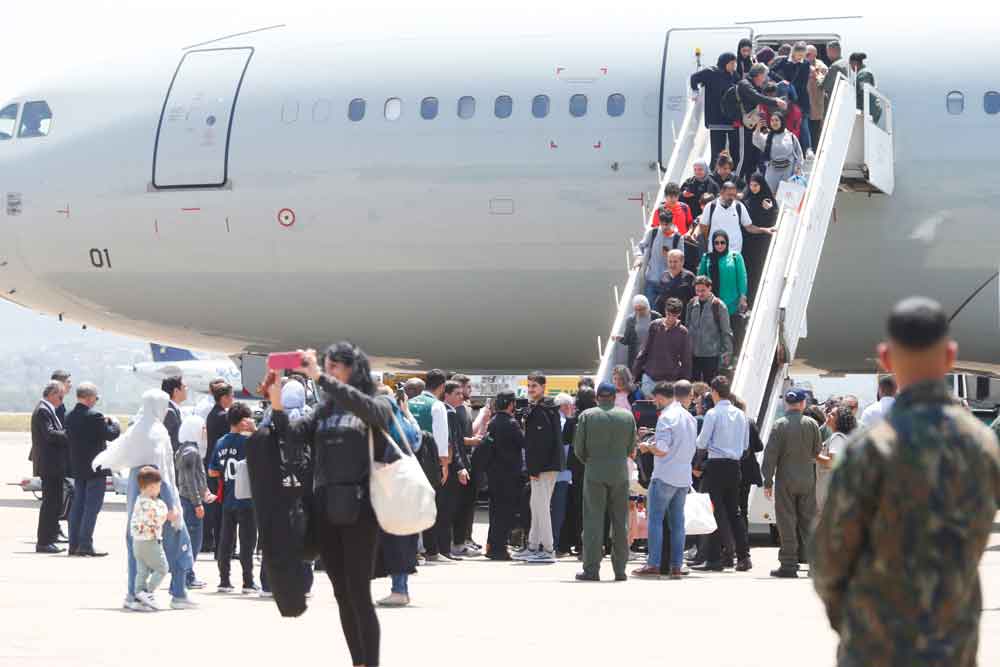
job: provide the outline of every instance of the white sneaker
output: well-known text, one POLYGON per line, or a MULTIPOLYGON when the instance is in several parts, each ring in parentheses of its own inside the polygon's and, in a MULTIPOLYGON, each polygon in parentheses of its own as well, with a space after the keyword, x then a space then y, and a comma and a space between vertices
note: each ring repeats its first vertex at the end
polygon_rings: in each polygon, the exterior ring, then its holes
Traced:
POLYGON ((805 158, 806 161, 811 161, 815 159, 815 153, 812 148, 811 148, 806 151, 805 158))
POLYGON ((450 552, 453 557, 463 557, 469 555, 465 546, 463 545, 453 545, 450 552))
POLYGON ((170 605, 170 608, 174 610, 190 610, 199 608, 198 604, 188 598, 172 598, 170 605))
POLYGON ((271 591, 267 591, 261 590, 259 594, 259 597, 263 599, 268 599, 273 598, 273 594, 271 591))
POLYGON ((553 551, 549 551, 542 549, 534 552, 534 556, 525 562, 542 563, 555 563, 556 561, 555 556, 553 551))
POLYGON ((408 595, 394 592, 387 597, 377 601, 377 606, 388 607, 402 607, 410 605, 410 599, 408 595))
POLYGON ((145 610, 154 611, 159 611, 160 607, 158 606, 154 597, 151 593, 144 591, 136 592, 136 599, 142 606, 145 610))
POLYGON ((527 561, 533 560, 537 552, 535 550, 528 548, 521 550, 516 552, 512 554, 512 560, 527 561))
POLYGON ((139 612, 146 611, 141 602, 140 602, 134 598, 126 598, 123 604, 123 609, 130 611, 139 612))
POLYGON ((242 595, 251 595, 261 593, 260 588, 255 584, 248 586, 244 586, 242 589, 242 595))

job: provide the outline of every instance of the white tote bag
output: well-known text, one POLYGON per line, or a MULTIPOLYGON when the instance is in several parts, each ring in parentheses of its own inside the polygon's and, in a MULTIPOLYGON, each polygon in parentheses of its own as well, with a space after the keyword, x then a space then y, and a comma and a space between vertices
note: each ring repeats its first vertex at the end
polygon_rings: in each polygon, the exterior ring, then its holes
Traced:
POLYGON ((239 500, 248 499, 252 499, 252 493, 248 465, 245 459, 236 463, 235 467, 236 473, 235 477, 234 494, 235 498, 239 500))
POLYGON ((382 463, 374 461, 374 441, 372 429, 369 427, 369 445, 371 466, 370 483, 370 499, 379 524, 385 532, 393 535, 406 536, 417 534, 433 526, 436 520, 435 492, 406 440, 405 432, 396 420, 397 431, 404 437, 405 454, 388 433, 383 431, 388 444, 399 454, 399 459, 391 463, 382 463))
POLYGON ((686 497, 684 510, 685 526, 685 534, 690 535, 703 535, 715 532, 717 528, 712 505, 709 494, 705 493, 698 493, 690 490, 686 497))

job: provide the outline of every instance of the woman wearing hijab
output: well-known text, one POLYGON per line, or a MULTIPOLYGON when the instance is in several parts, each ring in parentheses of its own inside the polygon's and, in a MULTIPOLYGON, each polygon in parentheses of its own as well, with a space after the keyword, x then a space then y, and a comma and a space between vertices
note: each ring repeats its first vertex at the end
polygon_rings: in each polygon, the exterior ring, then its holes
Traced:
MULTIPOLYGON (((127 506, 126 517, 131 517, 135 502, 139 494, 138 475, 141 468, 151 465, 159 470, 162 478, 161 498, 168 507, 167 519, 170 525, 164 526, 163 539, 172 577, 170 585, 172 608, 185 609, 195 606, 187 598, 185 589, 187 572, 192 566, 190 541, 182 517, 182 510, 176 490, 176 478, 170 437, 163 423, 170 403, 168 395, 160 390, 154 389, 143 393, 142 412, 133 426, 111 446, 96 457, 92 465, 95 470, 99 467, 115 471, 130 469, 127 493, 127 506)), ((129 526, 126 521, 126 540, 128 568, 127 594, 123 608, 134 611, 147 611, 156 610, 138 601, 135 596, 136 563, 129 526)))
POLYGON ((752 49, 753 47, 752 40, 748 38, 744 38, 739 41, 737 53, 737 69, 736 67, 737 80, 744 78, 747 74, 752 66, 756 63, 752 49))
MULTIPOLYGON (((742 194, 742 201, 755 225, 762 228, 770 228, 775 225, 778 211, 774 196, 763 175, 754 172, 749 178, 747 187, 742 194)), ((747 271, 748 285, 748 301, 752 306, 756 295, 772 236, 768 234, 750 234, 743 232, 743 246, 741 251, 747 271)))
POLYGON ((780 113, 772 113, 769 119, 769 132, 763 128, 763 124, 759 124, 753 136, 753 144, 762 151, 762 159, 765 165, 765 179, 772 192, 777 192, 779 184, 783 181, 788 180, 800 172, 803 159, 803 153, 799 141, 792 132, 786 130, 785 117, 780 113))
MULTIPOLYGON (((368 491, 371 464, 369 449, 371 444, 375 460, 385 462, 386 442, 382 433, 393 423, 392 402, 385 396, 376 397, 368 357, 352 343, 344 341, 331 346, 326 352, 321 371, 314 349, 303 353, 304 372, 323 389, 325 400, 312 414, 292 422, 284 411, 279 388, 273 385, 268 392, 272 405, 273 428, 280 437, 309 446, 313 453, 313 519, 319 549, 338 604, 342 628, 354 664, 375 667, 379 664, 380 628, 371 595, 370 580, 373 574, 379 529, 368 491)), ((277 597, 277 581, 271 581, 277 597)))
MULTIPOLYGON (((719 187, 709 175, 708 163, 703 160, 698 160, 693 163, 693 175, 681 184, 681 201, 687 204, 694 218, 700 216, 703 210, 702 199, 706 193, 715 196, 719 194, 719 187)), ((692 228, 697 227, 693 224, 692 228)))
MULTIPOLYGON (((205 419, 197 414, 193 414, 184 418, 180 426, 178 438, 180 444, 174 456, 178 490, 183 511, 184 522, 190 536, 192 561, 196 559, 202 548, 204 531, 205 505, 213 502, 216 498, 208 490, 204 461, 207 453, 207 435, 205 419)), ((187 573, 187 588, 194 589, 204 588, 206 583, 197 580, 193 567, 187 573)))
POLYGON ((747 294, 747 276, 743 257, 738 253, 730 251, 728 234, 722 230, 717 230, 712 235, 712 250, 703 256, 699 270, 699 275, 705 275, 711 279, 715 295, 726 304, 731 320, 735 320, 738 315, 746 311, 748 307, 747 294))

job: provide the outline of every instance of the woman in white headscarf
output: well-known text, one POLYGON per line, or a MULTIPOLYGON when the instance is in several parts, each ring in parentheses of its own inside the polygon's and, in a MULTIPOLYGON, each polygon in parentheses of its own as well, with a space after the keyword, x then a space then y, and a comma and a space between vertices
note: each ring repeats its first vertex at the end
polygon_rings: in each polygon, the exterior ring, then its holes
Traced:
MULTIPOLYGON (((179 499, 176 493, 176 482, 170 438, 163 421, 169 406, 169 396, 161 390, 153 389, 143 393, 142 411, 138 419, 125 434, 94 459, 93 468, 101 467, 115 471, 130 470, 127 494, 127 517, 131 517, 136 499, 139 494, 138 471, 145 466, 155 466, 162 475, 161 498, 169 508, 168 521, 173 525, 164 527, 164 547, 172 571, 171 593, 175 600, 186 601, 185 581, 186 571, 179 572, 175 569, 186 559, 175 557, 179 550, 190 563, 190 541, 183 523, 179 499)), ((146 611, 150 609, 135 599, 136 562, 134 557, 131 537, 126 519, 126 542, 128 557, 127 593, 124 608, 134 611, 146 611)), ((174 605, 178 608, 188 608, 192 603, 174 605)))

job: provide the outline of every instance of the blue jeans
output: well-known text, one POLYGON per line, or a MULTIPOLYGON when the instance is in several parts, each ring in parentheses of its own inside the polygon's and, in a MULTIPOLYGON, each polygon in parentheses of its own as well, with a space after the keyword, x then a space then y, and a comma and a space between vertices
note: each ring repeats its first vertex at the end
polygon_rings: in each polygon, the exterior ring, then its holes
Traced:
POLYGON ((676 487, 654 478, 650 485, 648 495, 648 555, 647 564, 653 567, 661 568, 661 554, 663 546, 663 522, 665 514, 669 516, 670 542, 670 567, 682 567, 685 536, 684 508, 688 487, 676 487))
MULTIPOLYGON (((192 561, 196 560, 198 554, 200 553, 203 541, 204 529, 204 519, 196 516, 194 503, 186 498, 181 498, 181 504, 183 509, 184 521, 189 533, 191 544, 191 553, 192 561)), ((193 567, 187 572, 187 582, 190 586, 196 579, 193 567)))
POLYGON ((646 279, 644 289, 644 294, 649 301, 650 308, 655 311, 656 304, 662 293, 662 286, 659 281, 653 282, 646 279))
MULTIPOLYGON (((142 466, 130 469, 127 493, 127 506, 126 537, 128 578, 127 587, 127 600, 134 600, 135 596, 136 563, 130 531, 130 521, 135 502, 139 494, 138 473, 142 466)), ((176 504, 176 496, 170 484, 164 481, 161 486, 160 497, 169 508, 173 508, 176 504)), ((177 597, 185 597, 184 586, 184 578, 183 574, 179 577, 173 577, 171 581, 171 594, 177 597), (179 595, 174 595, 177 590, 181 591, 179 595)), ((173 531, 172 528, 164 527, 164 549, 173 572, 173 561, 171 557, 171 551, 167 549, 167 530, 176 533, 181 531, 173 531)), ((188 533, 184 532, 185 538, 188 533)))
POLYGON ((800 131, 800 145, 802 149, 803 155, 810 149, 813 148, 811 133, 809 122, 810 109, 806 108, 802 108, 800 106, 803 116, 800 131))
POLYGON ((409 575, 405 573, 401 574, 391 574, 391 592, 408 595, 408 579, 409 575))
POLYGON ((561 529, 565 519, 570 485, 569 481, 557 481, 554 488, 550 503, 551 513, 551 521, 553 537, 553 543, 557 549, 558 547, 561 529))
POLYGON ((98 515, 103 505, 105 496, 106 478, 103 476, 90 479, 75 479, 74 484, 74 494, 68 522, 69 526, 69 545, 71 549, 93 550, 93 535, 98 515))

